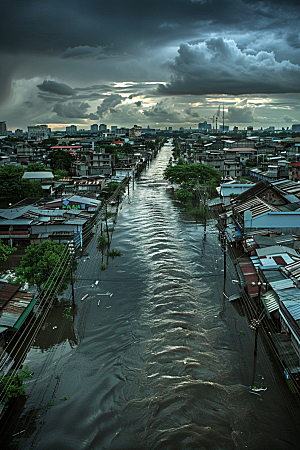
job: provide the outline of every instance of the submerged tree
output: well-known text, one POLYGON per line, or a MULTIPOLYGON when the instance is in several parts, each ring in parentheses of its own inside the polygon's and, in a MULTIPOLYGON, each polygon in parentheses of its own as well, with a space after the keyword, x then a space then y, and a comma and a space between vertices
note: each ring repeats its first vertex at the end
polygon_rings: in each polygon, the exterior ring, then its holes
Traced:
MULTIPOLYGON (((46 241, 40 244, 28 246, 23 257, 19 267, 16 270, 16 276, 23 282, 28 282, 37 285, 39 291, 43 290, 46 291, 54 290, 58 293, 62 292, 67 288, 70 277, 70 266, 71 256, 68 245, 60 244, 50 241, 46 241)), ((77 263, 72 261, 74 271, 76 269, 77 263)))

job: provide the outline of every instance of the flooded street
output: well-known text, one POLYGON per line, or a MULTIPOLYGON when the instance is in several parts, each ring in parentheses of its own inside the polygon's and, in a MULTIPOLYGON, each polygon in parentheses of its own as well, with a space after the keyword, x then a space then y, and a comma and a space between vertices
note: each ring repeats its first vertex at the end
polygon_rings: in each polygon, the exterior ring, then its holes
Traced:
MULTIPOLYGON (((241 306, 228 301, 223 295, 223 256, 214 219, 208 220, 204 234, 204 225, 189 217, 174 197, 162 175, 171 155, 171 147, 165 146, 124 199, 117 217, 111 247, 121 251, 121 257, 108 258, 106 271, 101 270, 102 255, 97 246, 97 232, 79 263, 75 288, 76 313, 73 320, 64 313, 65 308, 62 304, 53 308, 24 362, 35 373, 27 386, 28 399, 21 399, 3 423, 4 449, 73 450, 153 450, 218 449, 279 450, 299 448, 299 429, 296 424, 300 411, 268 349, 259 337, 257 361, 253 355, 254 337, 241 306), (268 389, 256 395, 249 393, 250 384, 263 378, 268 389)), ((238 292, 230 280, 236 278, 233 265, 227 260, 227 294, 238 292)), ((71 302, 71 289, 63 296, 71 302)))

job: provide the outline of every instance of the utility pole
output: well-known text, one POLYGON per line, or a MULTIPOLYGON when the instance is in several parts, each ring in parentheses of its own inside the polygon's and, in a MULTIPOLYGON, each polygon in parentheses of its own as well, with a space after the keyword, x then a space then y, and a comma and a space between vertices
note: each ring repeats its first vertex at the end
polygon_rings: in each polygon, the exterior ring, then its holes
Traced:
POLYGON ((75 298, 74 291, 73 272, 73 260, 75 252, 74 243, 74 241, 70 241, 69 244, 69 249, 71 257, 70 260, 70 271, 71 283, 72 301, 72 306, 75 307, 75 298))

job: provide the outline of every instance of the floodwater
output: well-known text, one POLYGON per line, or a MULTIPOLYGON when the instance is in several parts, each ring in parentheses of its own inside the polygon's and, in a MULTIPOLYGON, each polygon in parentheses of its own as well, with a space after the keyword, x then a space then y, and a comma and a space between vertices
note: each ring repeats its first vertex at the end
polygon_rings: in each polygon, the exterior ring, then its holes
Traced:
MULTIPOLYGON (((121 256, 105 259, 108 269, 101 271, 102 257, 93 239, 80 261, 75 286, 76 311, 73 318, 65 314, 64 305, 54 307, 24 361, 34 373, 27 386, 28 399, 22 398, 5 418, 1 435, 6 449, 68 450, 153 450, 218 449, 279 450, 299 448, 298 405, 288 388, 270 352, 259 337, 257 359, 253 356, 254 336, 241 304, 229 303, 223 292, 223 255, 213 219, 207 221, 206 226, 189 217, 176 200, 162 175, 171 155, 171 148, 165 146, 124 199, 117 217, 110 249, 121 250, 121 256), (249 392, 249 387, 263 379, 268 390, 254 394, 249 392)), ((231 280, 236 277, 232 263, 227 261, 227 294, 237 293, 231 280)), ((70 288, 64 297, 71 300, 70 288)))

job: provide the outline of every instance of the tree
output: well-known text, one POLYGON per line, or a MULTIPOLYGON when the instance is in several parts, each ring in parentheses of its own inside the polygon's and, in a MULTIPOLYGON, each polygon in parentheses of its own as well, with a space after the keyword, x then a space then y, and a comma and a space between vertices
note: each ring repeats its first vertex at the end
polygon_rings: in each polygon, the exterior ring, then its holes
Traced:
MULTIPOLYGON (((60 293, 64 291, 67 287, 70 276, 69 265, 71 256, 68 247, 64 244, 60 244, 50 241, 46 241, 37 245, 31 245, 26 248, 25 253, 19 266, 15 272, 20 281, 37 285, 39 291, 44 290, 49 291, 52 287, 62 284, 58 291, 60 293)), ((73 262, 73 270, 76 269, 77 263, 73 262)))
POLYGON ((133 147, 130 143, 126 142, 127 143, 124 143, 122 148, 123 152, 127 154, 127 155, 129 154, 133 154, 134 152, 133 147))
POLYGON ((221 174, 214 169, 208 166, 200 164, 178 164, 173 167, 169 166, 165 169, 164 176, 169 182, 176 184, 186 183, 197 180, 201 184, 219 185, 221 180, 221 174))
POLYGON ((26 168, 25 166, 25 171, 28 172, 37 172, 48 171, 51 169, 47 169, 43 163, 31 163, 33 164, 29 164, 26 168))
POLYGON ((5 261, 6 261, 9 255, 13 253, 17 250, 15 247, 11 247, 2 243, 1 238, 0 241, 0 260, 5 261))
POLYGON ((43 196, 43 191, 40 182, 31 182, 28 180, 22 179, 25 169, 21 166, 14 166, 8 165, 0 168, 0 198, 11 198, 20 200, 27 197, 37 197, 39 198, 43 196))
POLYGON ((69 174, 71 170, 71 165, 75 158, 74 156, 63 150, 59 149, 49 153, 50 165, 51 169, 54 170, 64 170, 68 171, 69 174))
POLYGON ((65 178, 68 177, 69 174, 67 170, 62 170, 58 169, 54 171, 54 179, 57 180, 61 178, 65 178))

